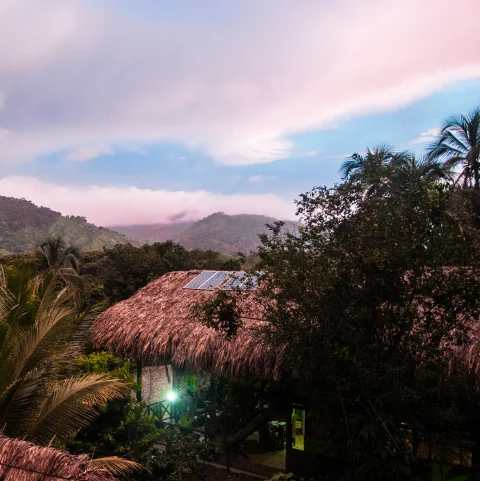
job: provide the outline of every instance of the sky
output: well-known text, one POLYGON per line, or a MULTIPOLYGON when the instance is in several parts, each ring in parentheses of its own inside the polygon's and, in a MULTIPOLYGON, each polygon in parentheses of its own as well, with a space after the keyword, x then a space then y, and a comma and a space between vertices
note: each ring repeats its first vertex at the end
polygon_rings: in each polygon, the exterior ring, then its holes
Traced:
POLYGON ((392 144, 399 150, 410 149, 420 157, 448 116, 465 114, 480 104, 480 3, 474 0, 354 0, 175 0, 41 0, 0 0, 0 195, 22 197, 69 215, 80 215, 99 225, 151 223, 198 219, 214 212, 264 214, 287 220, 295 217, 295 197, 313 187, 340 182, 339 166, 347 156, 379 144, 392 144))

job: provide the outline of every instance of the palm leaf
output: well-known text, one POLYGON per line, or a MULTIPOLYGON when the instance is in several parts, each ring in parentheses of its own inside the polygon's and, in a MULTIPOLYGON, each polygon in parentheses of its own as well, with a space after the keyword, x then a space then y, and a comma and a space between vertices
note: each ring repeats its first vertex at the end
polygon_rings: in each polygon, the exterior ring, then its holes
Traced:
POLYGON ((104 469, 110 473, 115 476, 120 476, 125 475, 145 469, 143 466, 138 463, 115 456, 107 457, 93 459, 88 462, 88 467, 96 469, 104 469))
POLYGON ((54 436, 60 442, 65 441, 75 435, 80 429, 89 425, 98 414, 97 409, 106 406, 109 401, 120 398, 127 394, 129 388, 124 382, 117 379, 113 379, 105 375, 90 374, 83 376, 70 378, 57 384, 49 396, 32 429, 29 437, 37 443, 47 445, 54 436))

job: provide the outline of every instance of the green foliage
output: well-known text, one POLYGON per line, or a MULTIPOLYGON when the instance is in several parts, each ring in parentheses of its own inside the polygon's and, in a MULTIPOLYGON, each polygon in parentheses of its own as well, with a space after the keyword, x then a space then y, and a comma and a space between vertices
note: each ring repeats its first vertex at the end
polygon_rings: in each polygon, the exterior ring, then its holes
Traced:
POLYGON ((177 481, 184 475, 192 472, 197 468, 196 457, 201 451, 201 446, 194 436, 181 433, 177 429, 158 428, 153 417, 148 415, 145 403, 138 403, 131 398, 112 403, 101 414, 94 424, 80 432, 70 444, 69 449, 76 453, 91 453, 98 457, 119 456, 142 464, 145 470, 129 475, 129 480, 148 481, 177 481), (158 446, 163 446, 163 452, 158 452, 158 446))
POLYGON ((117 245, 110 249, 105 249, 100 269, 105 294, 114 302, 125 299, 134 294, 137 290, 168 272, 178 270, 218 268, 220 264, 218 254, 213 252, 187 251, 184 247, 169 241, 168 242, 145 245, 137 248, 129 244, 125 245, 117 245))
MULTIPOLYGON (((70 442, 69 449, 77 453, 91 453, 98 457, 118 456, 141 464, 145 469, 129 476, 128 480, 149 481, 175 481, 196 468, 196 456, 201 450, 201 446, 195 438, 174 430, 160 429, 155 422, 155 418, 147 413, 147 406, 144 402, 136 403, 132 397, 112 402, 104 408, 94 424, 83 430, 70 442), (160 454, 157 447, 162 445, 165 450, 160 454)), ((129 361, 105 352, 94 352, 78 358, 77 366, 83 373, 107 373, 118 378, 132 381, 129 371, 131 366, 129 361)), ((195 376, 185 376, 184 381, 184 388, 195 389, 195 376)), ((180 421, 180 425, 188 428, 193 420, 185 415, 180 421)))
POLYGON ((98 414, 97 409, 106 405, 109 401, 122 397, 126 390, 125 384, 108 376, 100 374, 78 375, 75 369, 75 358, 83 352, 87 332, 98 311, 79 312, 74 301, 76 290, 64 285, 55 270, 33 277, 26 270, 14 268, 0 270, 0 366, 0 420, 4 433, 13 437, 24 437, 44 446, 53 442, 60 447, 81 428, 87 426, 98 414))
MULTIPOLYGON (((304 228, 296 235, 283 234, 281 223, 272 225, 272 236, 262 235, 260 268, 268 273, 257 292, 268 321, 262 333, 266 342, 283 353, 286 373, 300 373, 295 377, 296 390, 320 410, 331 424, 333 448, 337 457, 344 460, 348 477, 359 480, 407 480, 413 478, 419 466, 410 448, 414 436, 421 438, 427 433, 445 434, 460 430, 462 413, 453 395, 456 382, 450 368, 458 341, 468 339, 469 321, 480 317, 480 237, 474 214, 457 202, 453 190, 444 184, 435 182, 420 165, 406 160, 403 168, 398 164, 384 183, 380 177, 378 187, 366 190, 375 177, 371 172, 364 178, 361 166, 347 182, 335 188, 318 188, 301 196, 297 208, 304 228)), ((205 323, 224 331, 228 338, 238 329, 241 312, 222 291, 217 299, 204 305, 205 323)))
POLYGON ((193 423, 193 418, 187 415, 182 415, 177 423, 184 427, 191 427, 193 423))
POLYGON ((77 359, 77 366, 79 370, 85 373, 94 373, 98 374, 107 373, 114 377, 130 381, 134 380, 130 374, 131 364, 129 360, 121 359, 110 353, 102 351, 100 352, 95 352, 82 356, 77 359))
POLYGON ((231 340, 236 334, 239 328, 242 324, 242 310, 238 302, 237 293, 230 293, 227 291, 219 291, 216 297, 210 299, 199 305, 195 306, 194 311, 194 315, 205 325, 221 332, 225 335, 226 339, 231 340))

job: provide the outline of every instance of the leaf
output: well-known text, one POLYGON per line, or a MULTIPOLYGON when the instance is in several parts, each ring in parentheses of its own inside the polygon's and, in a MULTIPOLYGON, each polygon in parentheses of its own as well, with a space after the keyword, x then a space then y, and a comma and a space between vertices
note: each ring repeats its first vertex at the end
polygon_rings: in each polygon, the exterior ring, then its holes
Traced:
POLYGON ((88 467, 93 468, 100 469, 104 469, 116 476, 129 474, 133 472, 137 472, 145 469, 141 464, 122 458, 115 456, 106 457, 93 459, 88 462, 88 467))

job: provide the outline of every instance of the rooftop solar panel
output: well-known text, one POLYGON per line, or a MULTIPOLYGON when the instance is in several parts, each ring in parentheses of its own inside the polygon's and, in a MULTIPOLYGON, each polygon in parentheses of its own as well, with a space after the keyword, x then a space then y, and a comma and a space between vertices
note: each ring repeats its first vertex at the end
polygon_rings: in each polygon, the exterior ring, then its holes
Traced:
POLYGON ((235 273, 225 284, 222 289, 223 290, 232 290, 237 288, 241 288, 242 283, 246 275, 246 274, 243 270, 239 272, 235 273))
POLYGON ((219 286, 221 282, 222 282, 228 277, 231 275, 231 272, 220 271, 215 273, 215 275, 210 278, 204 283, 201 285, 200 289, 205 290, 212 290, 219 286))
POLYGON ((212 290, 219 286, 225 279, 231 275, 231 271, 203 271, 193 279, 186 285, 185 284, 184 289, 205 290, 212 290))
POLYGON ((234 274, 232 278, 228 280, 222 288, 222 290, 232 290, 236 289, 245 290, 252 290, 257 287, 259 282, 259 278, 265 273, 259 272, 253 275, 248 275, 243 270, 234 274))
POLYGON ((203 271, 186 285, 185 284, 184 288, 189 289, 199 289, 201 288, 199 287, 211 278, 218 272, 215 271, 203 271))

